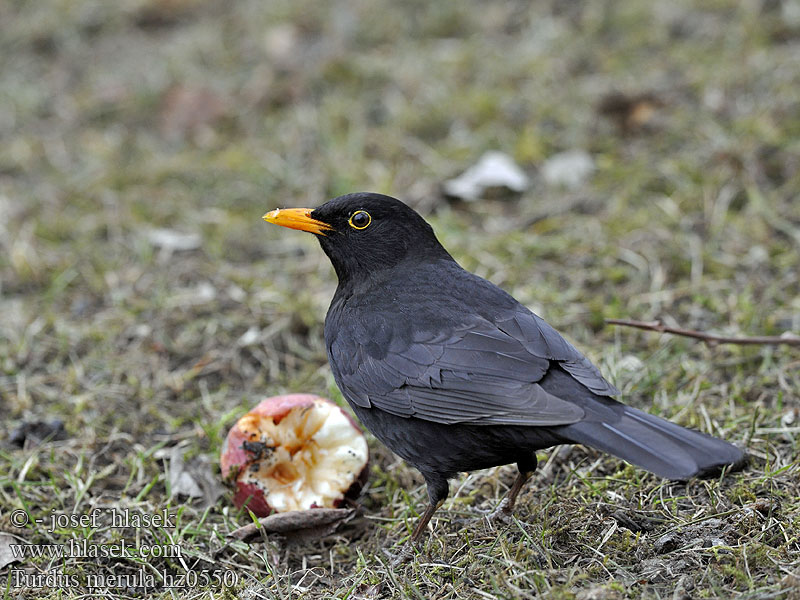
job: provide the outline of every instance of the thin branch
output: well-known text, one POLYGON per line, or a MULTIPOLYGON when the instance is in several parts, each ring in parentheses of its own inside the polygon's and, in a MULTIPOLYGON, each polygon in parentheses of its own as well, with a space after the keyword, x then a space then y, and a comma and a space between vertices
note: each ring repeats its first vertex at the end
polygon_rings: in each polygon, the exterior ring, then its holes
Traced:
POLYGON ((667 326, 658 321, 641 321, 621 319, 605 319, 606 323, 614 325, 628 326, 640 329, 672 334, 701 340, 712 346, 719 344, 758 345, 784 345, 800 346, 800 336, 787 332, 780 336, 729 337, 712 334, 700 331, 667 326))

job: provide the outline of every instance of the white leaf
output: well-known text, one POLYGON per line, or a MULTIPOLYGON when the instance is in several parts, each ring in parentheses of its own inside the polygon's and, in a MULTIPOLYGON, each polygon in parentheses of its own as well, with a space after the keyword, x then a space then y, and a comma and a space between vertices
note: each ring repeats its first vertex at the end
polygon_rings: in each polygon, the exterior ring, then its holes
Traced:
POLYGON ((201 246, 201 235, 194 233, 188 234, 169 229, 152 229, 146 232, 146 237, 151 244, 169 251, 184 251, 196 249, 201 246))
POLYGON ((456 178, 446 181, 443 186, 447 195, 471 201, 481 198, 486 189, 491 188, 503 187, 515 192, 521 192, 529 188, 529 179, 522 169, 506 154, 496 151, 491 151, 484 154, 477 163, 456 178))
POLYGON ((546 183, 553 186, 563 186, 569 188, 576 188, 585 182, 595 169, 594 161, 589 154, 582 150, 571 150, 551 156, 541 167, 542 176, 546 183))
POLYGON ((179 496, 198 497, 203 497, 203 492, 195 479, 186 467, 183 457, 183 451, 180 447, 175 446, 170 453, 169 468, 168 474, 170 482, 171 497, 179 496))

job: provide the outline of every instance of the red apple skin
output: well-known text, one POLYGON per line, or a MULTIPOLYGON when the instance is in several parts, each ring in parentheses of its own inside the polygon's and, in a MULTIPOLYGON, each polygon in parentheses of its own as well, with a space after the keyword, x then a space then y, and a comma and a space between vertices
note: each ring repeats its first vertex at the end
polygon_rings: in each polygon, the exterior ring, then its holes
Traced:
POLYGON ((258 517, 264 517, 270 515, 273 511, 267 502, 262 490, 253 484, 236 481, 236 491, 233 498, 234 505, 238 508, 246 507, 254 514, 258 517))
MULTIPOLYGON (((313 394, 289 394, 265 399, 235 423, 228 433, 224 443, 220 461, 222 478, 235 486, 236 490, 233 499, 234 505, 238 508, 246 507, 258 517, 265 517, 274 512, 261 489, 254 484, 238 481, 239 474, 259 458, 257 448, 247 448, 246 442, 250 442, 253 429, 261 418, 271 418, 277 425, 291 410, 312 405, 319 400, 332 404, 341 410, 337 405, 329 400, 313 394)), ((335 502, 335 507, 339 507, 346 502, 357 498, 366 484, 369 474, 369 461, 367 461, 358 477, 351 485, 340 500, 335 502)), ((349 413, 341 411, 359 434, 363 435, 362 429, 349 413)), ((315 504, 309 508, 320 508, 315 504)))

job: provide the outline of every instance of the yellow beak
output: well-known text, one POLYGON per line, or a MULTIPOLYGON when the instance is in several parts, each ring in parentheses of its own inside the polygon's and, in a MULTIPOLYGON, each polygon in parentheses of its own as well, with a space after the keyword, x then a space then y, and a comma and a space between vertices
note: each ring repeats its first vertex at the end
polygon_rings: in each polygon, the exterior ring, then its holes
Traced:
POLYGON ((324 222, 311 218, 310 214, 314 210, 307 208, 296 208, 294 209, 276 209, 264 214, 263 219, 267 222, 289 228, 308 232, 320 235, 325 235, 325 232, 333 229, 332 226, 324 222))

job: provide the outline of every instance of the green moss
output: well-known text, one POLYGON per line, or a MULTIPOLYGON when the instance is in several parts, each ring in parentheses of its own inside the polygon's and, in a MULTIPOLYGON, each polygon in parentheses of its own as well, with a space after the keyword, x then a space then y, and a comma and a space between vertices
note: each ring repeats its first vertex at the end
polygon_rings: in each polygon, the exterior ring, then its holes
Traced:
POLYGON ((726 490, 726 495, 730 501, 739 505, 743 505, 756 500, 757 496, 752 488, 752 484, 741 482, 726 490))

